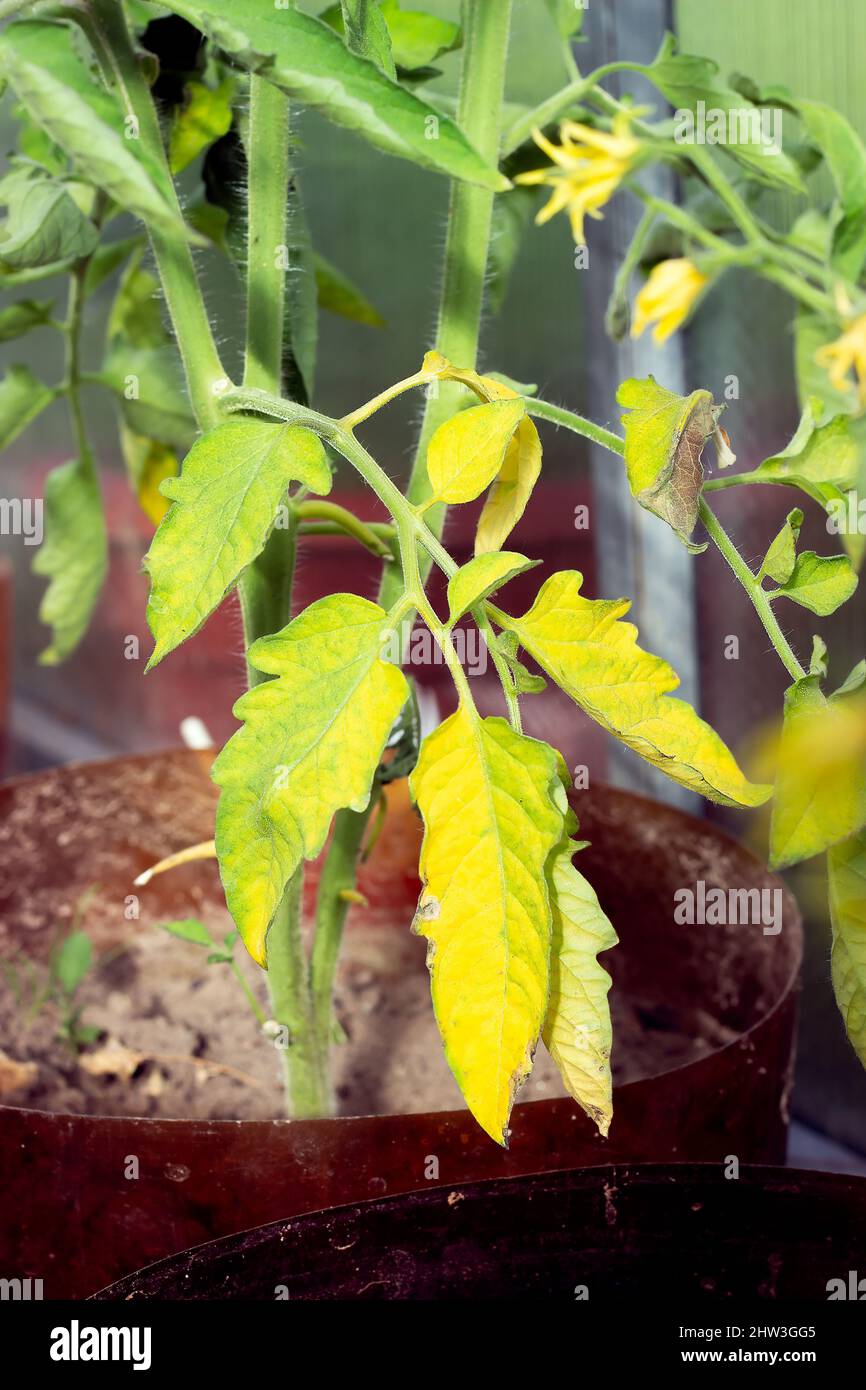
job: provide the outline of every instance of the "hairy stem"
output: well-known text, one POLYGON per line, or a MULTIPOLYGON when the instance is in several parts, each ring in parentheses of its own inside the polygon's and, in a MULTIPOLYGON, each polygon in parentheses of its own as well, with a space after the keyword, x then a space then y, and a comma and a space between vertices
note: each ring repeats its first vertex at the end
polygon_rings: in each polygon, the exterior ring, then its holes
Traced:
POLYGON ((91 0, 89 29, 106 79, 115 87, 127 113, 134 118, 138 134, 158 174, 161 191, 178 216, 178 231, 168 232, 162 227, 147 226, 165 297, 185 371, 190 400, 201 430, 215 425, 219 417, 217 396, 227 380, 219 357, 188 242, 182 228, 180 206, 167 161, 154 103, 132 43, 122 5, 115 0, 91 0))
POLYGON ((367 808, 362 813, 344 809, 335 819, 334 833, 323 867, 317 894, 315 935, 311 956, 310 970, 313 1004, 317 1032, 326 1045, 332 1033, 333 1015, 332 997, 336 966, 346 918, 351 903, 343 894, 355 887, 357 864, 368 821, 379 799, 374 793, 367 808))
MULTIPOLYGON (((451 187, 436 349, 459 366, 473 369, 476 360, 489 246, 494 194, 489 190, 455 179, 451 187)), ((498 161, 505 66, 511 13, 511 0, 485 0, 485 4, 464 3, 464 43, 457 116, 457 123, 470 142, 490 165, 498 161)), ((440 383, 428 394, 407 495, 412 503, 424 502, 430 490, 425 467, 428 442, 437 428, 452 415, 463 390, 454 384, 440 383)), ((386 609, 391 606, 400 588, 399 570, 389 565, 383 575, 380 599, 386 609)), ((437 505, 429 514, 430 529, 439 536, 444 523, 445 508, 437 505)))
POLYGON ((802 679, 806 674, 779 626, 767 595, 706 501, 702 499, 700 505, 700 518, 712 540, 749 597, 783 665, 794 680, 802 679))
POLYGON ((621 437, 601 426, 575 413, 547 402, 527 397, 526 402, 527 413, 533 417, 546 420, 558 426, 564 427, 617 454, 622 455, 624 451, 624 442, 621 437))
POLYGON ((327 1042, 323 1048, 315 1023, 308 974, 308 965, 300 933, 303 875, 298 872, 288 885, 268 933, 268 984, 274 1020, 288 1031, 287 1045, 283 1048, 287 1109, 292 1118, 312 1117, 329 1113, 331 1103, 328 1075, 328 1057, 327 1042))
POLYGON ((390 559, 392 553, 385 536, 393 536, 393 528, 377 523, 366 523, 346 508, 338 504, 316 499, 297 503, 293 509, 299 522, 304 523, 305 531, 309 532, 308 521, 323 523, 318 529, 320 534, 343 534, 352 537, 378 557, 390 559))
POLYGON ((243 386, 279 391, 283 357, 286 270, 280 260, 286 249, 287 231, 289 164, 289 101, 276 87, 261 77, 253 76, 250 80, 248 163, 249 200, 247 242, 246 348, 243 386))

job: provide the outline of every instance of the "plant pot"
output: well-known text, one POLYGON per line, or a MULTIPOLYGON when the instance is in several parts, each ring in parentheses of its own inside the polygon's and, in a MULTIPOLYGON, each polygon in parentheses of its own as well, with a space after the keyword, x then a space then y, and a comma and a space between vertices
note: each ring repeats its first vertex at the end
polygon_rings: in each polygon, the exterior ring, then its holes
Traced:
MULTIPOLYGON (((614 1006, 626 1008, 637 1037, 620 1036, 620 1049, 631 1051, 633 1080, 615 1086, 615 1118, 606 1141, 569 1098, 528 1101, 515 1107, 509 1151, 496 1147, 457 1104, 434 1110, 419 1079, 410 1114, 359 1115, 304 1121, 132 1118, 122 1115, 57 1114, 9 1105, 0 1110, 0 1266, 7 1275, 43 1277, 46 1297, 79 1297, 174 1251, 296 1213, 436 1185, 623 1161, 780 1161, 784 1156, 801 934, 795 902, 757 860, 712 825, 634 795, 599 786, 576 797, 582 835, 592 843, 580 858, 622 940, 604 960, 614 978, 614 1006), (783 930, 773 937, 754 926, 677 927, 673 920, 674 892, 700 879, 720 887, 768 887, 783 892, 783 930), (671 1044, 675 1035, 690 1040, 690 1061, 671 1044)), ((99 949, 132 942, 153 923, 193 915, 223 901, 215 864, 198 862, 159 877, 141 895, 141 920, 126 920, 123 907, 135 876, 154 860, 211 834, 214 800, 207 755, 181 752, 70 767, 0 787, 0 957, 18 948, 44 958, 59 918, 90 884, 103 885, 87 925, 99 949)), ((344 954, 377 961, 389 992, 425 978, 424 943, 407 932, 417 893, 418 820, 405 801, 397 804, 360 883, 371 907, 350 917, 344 954)), ((385 1055, 399 1054, 412 1038, 397 1036, 385 1055)), ((422 1026, 432 1027, 426 1003, 422 1026)))
POLYGON ((663 1301, 672 1310, 699 1301, 746 1299, 827 1301, 829 1280, 849 1281, 849 1270, 862 1268, 862 1230, 866 1215, 866 1179, 780 1168, 742 1168, 737 1180, 726 1179, 718 1165, 681 1164, 611 1167, 464 1185, 453 1189, 411 1193, 279 1221, 181 1253, 100 1291, 99 1300, 260 1300, 566 1299, 663 1301))

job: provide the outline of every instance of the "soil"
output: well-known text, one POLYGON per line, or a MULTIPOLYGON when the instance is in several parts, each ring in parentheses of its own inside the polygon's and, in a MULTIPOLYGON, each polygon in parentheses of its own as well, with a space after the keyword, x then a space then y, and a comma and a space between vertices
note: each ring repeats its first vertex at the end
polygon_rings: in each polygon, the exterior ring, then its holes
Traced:
MULTIPOLYGON (((281 1117, 281 1060, 272 1040, 261 1031, 230 968, 220 964, 206 965, 204 949, 176 940, 153 927, 143 927, 131 946, 112 951, 93 971, 80 990, 83 1023, 99 1030, 99 1038, 77 1056, 57 1037, 58 1011, 48 1003, 29 1021, 7 983, 0 987, 0 1047, 10 1065, 0 1067, 0 1092, 5 1102, 46 1110, 80 1113, 214 1119, 265 1119, 281 1117)), ((336 992, 336 1012, 348 1042, 333 1049, 336 1112, 347 1115, 418 1112, 459 1108, 463 1101, 444 1058, 431 1006, 423 942, 393 924, 366 929, 358 925, 348 932, 336 992)), ((649 1072, 690 1062, 736 1035, 704 1013, 681 1020, 613 993, 615 1080, 634 1081, 649 1072)), ((541 1044, 521 1100, 564 1095, 554 1065, 541 1044)), ((262 976, 237 947, 236 960, 267 1013, 267 998, 262 976)), ((228 916, 213 908, 201 913, 216 940, 230 928, 228 916)))

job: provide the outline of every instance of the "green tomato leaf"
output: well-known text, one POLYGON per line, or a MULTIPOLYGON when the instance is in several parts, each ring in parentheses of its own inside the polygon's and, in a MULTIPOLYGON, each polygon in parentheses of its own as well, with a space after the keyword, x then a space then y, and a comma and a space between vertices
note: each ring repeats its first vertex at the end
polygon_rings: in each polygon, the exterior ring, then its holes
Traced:
POLYGON ((613 1110, 611 1063, 612 1030, 608 998, 611 979, 596 957, 616 945, 618 939, 591 886, 573 865, 573 856, 580 846, 566 834, 551 858, 547 870, 552 911, 552 937, 550 995, 542 1036, 568 1091, 597 1126, 602 1136, 608 1133, 613 1110))
POLYGON ((791 686, 786 693, 770 832, 770 861, 773 868, 786 867, 816 855, 853 834, 866 823, 866 708, 860 695, 841 694, 825 697, 820 688, 820 676, 811 673, 791 686))
POLYGON ((90 968, 92 961, 92 944, 88 935, 82 931, 73 931, 61 943, 53 962, 53 972, 60 987, 65 994, 70 996, 75 993, 90 968))
POLYGON ((507 192, 496 196, 493 208, 487 284, 487 302, 492 313, 498 314, 503 306, 514 266, 525 235, 531 225, 537 202, 537 190, 530 187, 517 186, 507 192))
MULTIPOLYGON (((742 93, 724 85, 718 77, 718 64, 707 58, 676 52, 676 39, 668 33, 654 62, 639 69, 662 94, 678 114, 683 111, 696 112, 699 102, 703 102, 706 113, 722 111, 726 122, 726 141, 718 146, 759 182, 803 193, 805 188, 797 165, 773 142, 764 138, 761 121, 761 109, 750 102, 742 93)), ((688 132, 684 122, 681 137, 687 143, 688 132)))
POLYGON ((395 65, 391 50, 391 41, 388 27, 378 0, 341 0, 329 7, 318 17, 345 38, 348 49, 373 63, 390 77, 396 77, 395 65))
POLYGON ((34 178, 17 187, 8 204, 8 213, 4 228, 4 238, 0 243, 0 259, 5 265, 17 268, 31 268, 68 263, 91 254, 98 243, 99 235, 97 229, 81 210, 64 185, 45 178, 34 178))
POLYGON ((829 898, 832 932, 831 975, 835 995, 848 1037, 862 1064, 866 1067, 866 835, 861 833, 832 848, 828 855, 829 898))
POLYGON ((46 325, 51 320, 53 305, 53 301, 37 301, 26 299, 17 302, 0 311, 0 343, 16 339, 34 328, 46 325))
POLYGON ((384 320, 375 308, 348 278, 320 255, 316 254, 314 258, 316 287, 319 307, 335 314, 356 322, 377 327, 384 326, 384 320))
POLYGON ((757 577, 767 576, 779 584, 784 584, 790 579, 796 565, 796 545, 804 519, 803 511, 798 508, 790 512, 785 523, 769 547, 757 577))
POLYGON ((567 39, 576 37, 581 31, 585 14, 585 8, 573 0, 543 0, 556 26, 560 37, 567 39))
POLYGON ((86 297, 93 294, 105 281, 111 277, 135 251, 143 247, 144 243, 140 234, 101 244, 90 259, 85 276, 84 289, 86 297))
POLYGON ((841 217, 833 231, 832 262, 834 267, 842 276, 857 282, 866 260, 866 148, 857 132, 842 113, 821 102, 800 100, 796 104, 796 108, 814 145, 822 152, 832 175, 838 195, 841 217))
POLYGON ((519 734, 502 718, 481 719, 463 705, 424 741, 409 786, 426 824, 420 866, 423 887, 413 930, 427 938, 434 1009, 450 1067, 477 1122, 497 1142, 505 1145, 507 1124, 517 1090, 528 1074, 548 1003, 551 912, 544 870, 549 857, 562 835, 565 806, 553 748, 519 734))
POLYGON ((836 696, 851 694, 861 689, 866 682, 866 659, 861 659, 852 669, 845 681, 834 693, 836 696))
POLYGON ((301 104, 318 110, 337 125, 353 130, 379 148, 445 174, 497 190, 507 187, 507 180, 477 154, 453 121, 437 112, 385 75, 372 63, 349 51, 330 27, 296 9, 277 9, 254 0, 172 0, 170 8, 199 28, 241 65, 266 77, 301 104))
POLYGON ((493 401, 458 412, 438 428, 430 441, 427 457, 427 470, 436 500, 451 504, 466 502, 475 498, 491 483, 501 469, 510 440, 525 414, 525 404, 519 397, 493 401))
POLYGON ((458 570, 448 582, 448 599, 450 621, 455 622, 478 603, 493 593, 512 578, 541 563, 512 552, 492 552, 475 556, 458 570))
POLYGON ((668 663, 637 646, 637 630, 632 624, 619 621, 631 606, 627 599, 590 601, 579 594, 583 576, 574 570, 553 575, 543 585, 531 610, 521 618, 497 617, 497 621, 514 634, 547 674, 600 725, 674 780, 718 803, 754 807, 768 800, 772 788, 748 782, 723 741, 685 701, 668 696, 680 681, 668 663))
POLYGON ((215 944, 204 924, 195 919, 185 919, 164 923, 157 924, 160 930, 165 931, 179 939, 208 948, 213 948, 215 944))
POLYGON ((277 678, 262 682, 240 698, 233 711, 244 726, 231 738, 214 764, 213 777, 221 789, 216 825, 216 844, 227 903, 246 947, 255 960, 264 965, 266 933, 285 888, 302 860, 314 858, 322 850, 333 815, 339 809, 365 810, 381 754, 410 690, 402 671, 379 656, 390 635, 384 609, 353 594, 335 594, 315 602, 278 634, 256 641, 248 652, 249 661, 260 671, 277 678))
POLYGON ((462 32, 459 24, 419 10, 401 8, 399 0, 381 0, 381 12, 387 26, 394 61, 399 69, 409 73, 429 67, 441 56, 460 47, 462 40, 462 32))
POLYGON ((829 616, 851 597, 857 586, 858 581, 849 559, 844 556, 823 557, 807 550, 797 557, 794 567, 787 581, 769 594, 771 601, 784 596, 820 616, 829 616))
POLYGON ((819 402, 808 401, 804 409, 797 430, 785 450, 763 461, 753 475, 757 482, 797 487, 825 507, 842 493, 857 486, 866 442, 866 421, 855 420, 844 413, 821 423, 822 413, 819 402))
POLYGON ((645 379, 630 379, 622 383, 617 393, 617 400, 629 413, 622 417, 625 430, 625 464, 631 492, 640 505, 667 522, 691 551, 701 551, 707 547, 693 545, 689 539, 696 525, 704 476, 701 455, 707 440, 716 429, 719 412, 709 391, 699 390, 684 398, 662 387, 651 376, 645 379))
POLYGON ((269 421, 240 417, 225 421, 196 442, 183 463, 181 475, 163 482, 162 493, 174 503, 161 523, 144 562, 152 583, 147 618, 156 643, 147 670, 196 632, 234 586, 245 569, 260 554, 278 518, 278 509, 291 482, 300 482, 322 496, 330 491, 332 479, 321 440, 309 430, 269 421))
POLYGON ((159 348, 171 341, 164 326, 160 306, 160 287, 155 277, 141 267, 144 248, 141 244, 131 258, 121 278, 110 312, 107 327, 107 338, 110 343, 122 342, 133 348, 159 348))
POLYGON ((170 202, 160 172, 151 163, 117 99, 93 78, 94 56, 81 57, 82 36, 63 23, 46 20, 24 20, 11 23, 0 36, 0 71, 8 80, 31 117, 71 159, 81 177, 103 191, 121 207, 167 230, 186 234, 182 220, 170 202))
POLYGON ((198 81, 188 82, 185 92, 185 104, 176 117, 171 130, 169 145, 169 159, 172 173, 177 174, 187 167, 208 147, 228 132, 232 124, 233 114, 232 105, 236 84, 234 77, 228 75, 215 88, 198 81))
POLYGON ((45 486, 45 539, 33 562, 33 572, 50 580, 39 609, 39 620, 52 628, 52 641, 38 659, 45 665, 58 665, 76 648, 86 631, 100 594, 107 569, 107 534, 98 482, 92 460, 86 458, 66 463, 51 472, 45 486))
POLYGON ((11 366, 6 375, 0 382, 0 452, 15 440, 54 398, 54 391, 38 380, 26 366, 17 364, 11 366))
POLYGON ((182 450, 188 448, 196 433, 196 425, 183 385, 180 366, 174 345, 168 342, 156 347, 142 346, 138 347, 118 339, 109 352, 98 378, 117 395, 125 421, 133 432, 182 450))

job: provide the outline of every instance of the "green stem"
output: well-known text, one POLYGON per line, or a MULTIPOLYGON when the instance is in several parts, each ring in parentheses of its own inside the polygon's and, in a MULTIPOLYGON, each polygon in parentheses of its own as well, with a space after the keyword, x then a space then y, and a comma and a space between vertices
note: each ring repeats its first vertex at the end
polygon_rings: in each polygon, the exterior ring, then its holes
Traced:
MULTIPOLYGON (((383 534, 393 535, 393 528, 374 523, 368 525, 346 508, 324 500, 313 500, 298 503, 293 507, 299 522, 316 521, 328 523, 327 534, 345 534, 352 537, 378 557, 391 559, 392 553, 383 534)), ((317 528, 320 533, 325 533, 321 528, 317 528)), ((305 526, 306 532, 311 528, 305 526)))
MULTIPOLYGON (((436 349, 459 367, 473 368, 476 361, 493 210, 494 192, 460 180, 453 180, 447 227, 436 349)), ((466 137, 488 164, 498 162, 501 112, 512 0, 484 0, 484 4, 464 3, 464 43, 459 92, 457 122, 466 137)), ((434 395, 428 393, 407 496, 412 503, 424 502, 430 490, 426 470, 426 450, 433 432, 453 414, 463 390, 455 384, 439 383, 434 395)), ((388 609, 400 590, 400 575, 395 566, 385 567, 379 601, 388 609)), ((439 536, 444 524, 445 508, 439 505, 430 512, 430 529, 439 536)))
POLYGON ((506 157, 531 137, 533 129, 542 129, 555 121, 589 94, 604 77, 620 71, 640 71, 640 65, 624 61, 610 63, 599 67, 585 77, 578 76, 563 88, 546 98, 530 111, 521 114, 505 132, 502 145, 502 156, 506 157))
POLYGON ((292 1118, 301 1118, 328 1114, 331 1108, 327 1044, 323 1047, 315 1024, 308 975, 308 965, 300 933, 303 875, 299 872, 289 882, 268 933, 268 985, 274 1020, 288 1030, 288 1045, 283 1050, 287 1109, 292 1118))
POLYGON ((714 492, 745 484, 764 484, 771 485, 776 481, 760 474, 759 469, 732 475, 722 474, 706 480, 703 486, 703 492, 714 492))
POLYGON ((91 34, 107 79, 115 84, 126 111, 136 119, 138 134, 158 175, 160 188, 178 218, 177 232, 148 225, 148 230, 185 372, 190 398, 200 429, 208 429, 219 421, 217 396, 227 380, 218 354, 189 245, 182 227, 182 214, 165 153, 155 107, 132 42, 122 5, 115 0, 91 0, 91 34))
POLYGON ((249 198, 247 242, 246 354, 243 380, 245 387, 279 390, 282 374, 286 269, 281 262, 287 243, 290 102, 275 86, 262 77, 252 76, 250 82, 249 131, 247 144, 249 198))
POLYGON ((700 518, 712 540, 749 597, 783 665, 794 680, 802 679, 806 674, 781 629, 772 610, 768 596, 726 532, 706 501, 702 499, 700 505, 700 518))
POLYGON ((343 810, 335 821, 334 833, 322 870, 317 893, 316 926, 310 966, 313 1006, 317 1033, 326 1043, 332 1033, 334 976, 346 918, 351 903, 342 894, 355 886, 357 864, 367 825, 378 799, 374 792, 367 808, 361 812, 343 810))
POLYGON ((83 321, 84 283, 87 270, 88 260, 82 260, 71 270, 67 312, 64 330, 66 340, 65 375, 62 388, 67 398, 76 452, 80 466, 93 472, 93 460, 87 437, 80 395, 81 373, 81 334, 83 321))
POLYGON ((558 426, 564 427, 621 456, 624 451, 624 442, 621 437, 599 425, 575 413, 547 402, 527 397, 526 402, 527 413, 531 416, 546 420, 558 426))

